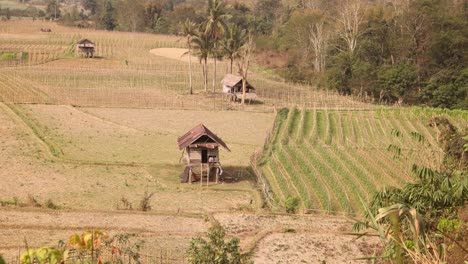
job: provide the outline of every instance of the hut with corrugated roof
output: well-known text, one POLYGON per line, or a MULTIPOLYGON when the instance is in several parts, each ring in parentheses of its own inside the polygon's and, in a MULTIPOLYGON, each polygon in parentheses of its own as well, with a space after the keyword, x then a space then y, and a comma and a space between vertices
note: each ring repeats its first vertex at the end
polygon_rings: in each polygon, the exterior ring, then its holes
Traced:
POLYGON ((199 124, 178 139, 178 144, 179 150, 184 150, 185 152, 184 159, 186 167, 181 176, 181 182, 186 183, 186 182, 191 183, 198 180, 202 184, 205 179, 207 183, 211 180, 215 180, 218 183, 223 172, 220 161, 219 148, 220 146, 229 151, 230 150, 224 141, 202 124, 199 124))
MULTIPOLYGON (((229 97, 231 101, 237 101, 242 99, 242 82, 243 78, 240 76, 231 74, 226 74, 222 81, 221 81, 223 88, 223 92, 229 97)), ((248 82, 246 84, 246 95, 245 99, 248 100, 255 100, 257 96, 254 90, 256 89, 248 82)))

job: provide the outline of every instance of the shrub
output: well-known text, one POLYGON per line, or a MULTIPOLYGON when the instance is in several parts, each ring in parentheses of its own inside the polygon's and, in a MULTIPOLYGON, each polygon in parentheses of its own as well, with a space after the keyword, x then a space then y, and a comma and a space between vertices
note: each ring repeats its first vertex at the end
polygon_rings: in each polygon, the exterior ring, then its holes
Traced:
POLYGON ((152 197, 155 193, 151 193, 149 194, 146 190, 144 194, 144 195, 141 201, 140 202, 140 209, 145 212, 145 211, 149 211, 151 210, 150 201, 152 197))
POLYGON ((187 255, 189 263, 210 263, 214 264, 235 263, 251 263, 251 253, 240 253, 239 239, 235 237, 227 242, 225 241, 226 233, 221 225, 218 224, 211 227, 206 235, 208 239, 201 238, 201 237, 192 239, 188 250, 187 251, 187 255))
POLYGON ((37 201, 33 195, 29 194, 28 195, 26 204, 27 206, 36 207, 41 207, 41 204, 37 201))
POLYGON ((287 213, 296 213, 297 210, 299 206, 299 203, 300 201, 298 197, 287 196, 289 197, 284 201, 284 206, 286 210, 287 213))
POLYGON ((48 199, 45 204, 46 207, 50 209, 56 210, 60 209, 60 206, 56 205, 51 199, 48 199))
POLYGON ((17 54, 13 52, 4 52, 6 53, 1 53, 0 56, 0 60, 13 60, 17 58, 17 54))
POLYGON ((120 201, 122 205, 122 207, 119 206, 118 209, 127 210, 133 210, 133 207, 130 201, 126 198, 122 196, 121 200, 120 201))

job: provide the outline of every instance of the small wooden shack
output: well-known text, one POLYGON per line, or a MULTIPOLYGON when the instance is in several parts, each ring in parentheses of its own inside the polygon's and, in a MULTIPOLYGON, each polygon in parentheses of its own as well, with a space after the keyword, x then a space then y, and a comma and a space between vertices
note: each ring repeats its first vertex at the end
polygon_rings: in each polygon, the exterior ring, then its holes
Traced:
POLYGON ((212 132, 202 124, 199 124, 178 139, 178 144, 179 150, 184 150, 185 152, 184 158, 186 167, 181 176, 181 183, 199 181, 202 185, 205 178, 207 184, 211 180, 215 180, 217 184, 223 172, 220 162, 219 149, 220 146, 229 151, 230 150, 223 140, 212 132))
POLYGON ((81 56, 83 56, 87 58, 93 58, 95 51, 95 43, 88 39, 82 39, 76 43, 76 50, 77 54, 81 54, 81 56))
MULTIPOLYGON (((226 74, 222 81, 221 82, 223 86, 223 92, 228 95, 231 101, 237 101, 242 99, 242 82, 243 78, 241 76, 230 74, 226 74)), ((257 96, 255 92, 254 93, 255 88, 250 84, 247 81, 246 88, 246 95, 245 99, 248 100, 255 100, 257 96)))

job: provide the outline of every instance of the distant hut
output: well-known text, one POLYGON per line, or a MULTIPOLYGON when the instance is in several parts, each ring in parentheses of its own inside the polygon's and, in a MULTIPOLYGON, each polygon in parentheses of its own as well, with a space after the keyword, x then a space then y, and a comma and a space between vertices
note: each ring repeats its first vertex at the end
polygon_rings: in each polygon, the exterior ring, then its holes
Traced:
POLYGON ((178 144, 179 150, 185 150, 185 155, 184 157, 186 166, 184 171, 181 176, 181 183, 191 183, 199 180, 202 185, 204 178, 207 183, 214 178, 217 184, 219 182, 219 178, 223 172, 220 162, 219 153, 219 148, 220 146, 229 151, 230 150, 223 140, 212 132, 202 124, 199 124, 178 139, 178 144))
MULTIPOLYGON (((229 99, 233 101, 237 101, 242 99, 242 80, 243 80, 241 76, 230 74, 226 74, 222 81, 221 82, 223 86, 223 92, 228 95, 229 99)), ((247 81, 246 88, 246 94, 245 99, 248 100, 255 100, 257 96, 255 92, 254 93, 255 88, 250 84, 247 81)))
POLYGON ((87 58, 93 58, 95 51, 95 43, 88 39, 82 39, 76 43, 76 52, 87 58))

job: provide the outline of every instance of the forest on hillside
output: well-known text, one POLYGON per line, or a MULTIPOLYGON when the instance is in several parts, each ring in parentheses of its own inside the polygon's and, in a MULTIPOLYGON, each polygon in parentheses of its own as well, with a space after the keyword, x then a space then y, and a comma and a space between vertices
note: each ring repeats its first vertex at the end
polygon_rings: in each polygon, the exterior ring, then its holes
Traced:
MULTIPOLYGON (((223 12, 221 24, 225 29, 220 33, 227 33, 230 25, 234 25, 254 36, 256 61, 261 67, 279 74, 288 81, 299 82, 318 86, 324 89, 333 89, 344 95, 354 95, 366 101, 385 104, 416 105, 455 109, 468 109, 468 70, 466 61, 468 28, 468 7, 465 1, 456 0, 256 0, 252 1, 219 1, 223 12)), ((49 18, 56 18, 66 25, 112 30, 183 35, 183 25, 187 20, 202 26, 209 21, 208 5, 210 1, 198 0, 71 0, 66 1, 45 0, 46 8, 40 15, 49 18)), ((219 34, 226 38, 230 34, 219 34)), ((225 55, 212 53, 217 57, 225 55)))

